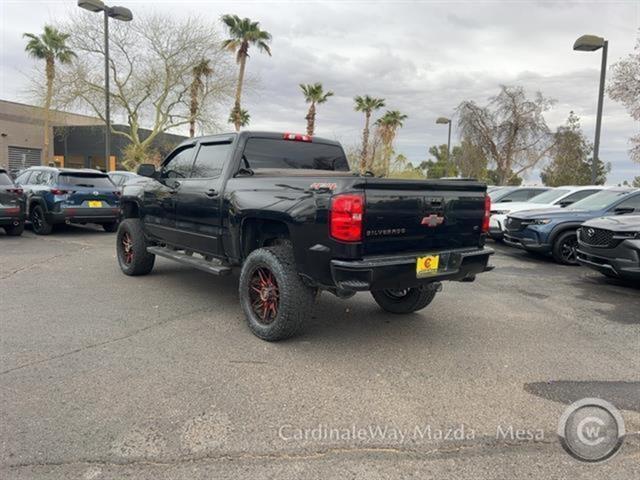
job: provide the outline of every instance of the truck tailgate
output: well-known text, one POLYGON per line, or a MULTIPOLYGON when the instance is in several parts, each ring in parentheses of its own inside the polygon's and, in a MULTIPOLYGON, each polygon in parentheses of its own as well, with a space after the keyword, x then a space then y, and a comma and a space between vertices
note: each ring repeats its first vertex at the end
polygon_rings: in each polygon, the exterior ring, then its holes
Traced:
POLYGON ((364 214, 364 254, 369 255, 406 252, 426 252, 443 248, 478 247, 484 213, 484 200, 486 192, 486 185, 475 181, 455 180, 429 180, 425 181, 367 178, 365 191, 366 203, 364 214))

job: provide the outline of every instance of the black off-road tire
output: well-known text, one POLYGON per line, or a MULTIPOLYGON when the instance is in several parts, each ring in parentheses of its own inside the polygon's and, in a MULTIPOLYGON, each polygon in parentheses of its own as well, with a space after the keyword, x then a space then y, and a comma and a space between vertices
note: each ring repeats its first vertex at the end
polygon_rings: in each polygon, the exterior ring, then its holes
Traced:
POLYGON ((4 228, 7 235, 10 236, 21 236, 24 230, 24 222, 21 222, 17 225, 5 226, 4 228))
POLYGON ((255 335, 266 341, 278 341, 291 337, 299 330, 309 313, 315 298, 316 290, 304 284, 296 269, 292 248, 289 242, 283 244, 254 250, 246 259, 241 270, 239 289, 240 302, 250 328, 255 335), (275 279, 278 293, 277 312, 273 318, 266 321, 259 316, 252 304, 252 281, 260 270, 270 272, 275 279))
POLYGON ((30 215, 30 219, 32 226, 33 232, 38 235, 47 235, 51 233, 53 229, 53 225, 47 222, 44 209, 41 205, 37 204, 31 208, 30 215))
POLYGON ((147 241, 143 231, 141 221, 135 218, 130 218, 122 221, 119 225, 116 237, 116 248, 118 263, 123 273, 130 276, 144 275, 149 273, 153 268, 155 259, 155 255, 147 252, 147 247, 151 245, 147 241), (129 256, 125 245, 130 245, 130 250, 131 256, 129 256))
POLYGON ((396 314, 408 314, 423 309, 431 303, 437 292, 436 286, 426 285, 425 286, 417 287, 401 290, 384 290, 372 291, 371 294, 378 305, 385 311, 396 314))
POLYGON ((119 224, 118 220, 113 222, 107 223, 101 224, 101 225, 105 232, 112 233, 116 232, 118 229, 119 224))
POLYGON ((552 256, 557 263, 564 265, 580 265, 576 257, 575 248, 577 248, 577 235, 575 231, 568 231, 560 234, 554 241, 552 251, 552 256), (568 254, 567 249, 572 247, 569 246, 573 244, 573 254, 568 254))

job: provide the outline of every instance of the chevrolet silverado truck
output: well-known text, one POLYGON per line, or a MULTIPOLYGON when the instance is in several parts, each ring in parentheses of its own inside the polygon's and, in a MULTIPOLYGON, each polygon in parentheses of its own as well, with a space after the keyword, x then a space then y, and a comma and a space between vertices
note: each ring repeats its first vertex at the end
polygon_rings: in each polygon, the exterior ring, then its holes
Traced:
POLYGON ((147 163, 140 166, 137 173, 148 178, 124 186, 121 198, 121 221, 117 234, 117 259, 124 275, 142 275, 150 273, 157 255, 217 275, 229 275, 235 267, 240 270, 239 300, 253 334, 272 342, 292 336, 303 325, 319 292, 324 290, 345 299, 360 291, 370 291, 380 308, 395 314, 405 314, 425 308, 441 288, 441 280, 474 281, 476 274, 492 269, 487 262, 493 251, 483 247, 489 224, 490 203, 485 184, 470 180, 398 180, 351 172, 340 143, 308 135, 245 132, 188 139, 174 149, 159 168, 147 163))

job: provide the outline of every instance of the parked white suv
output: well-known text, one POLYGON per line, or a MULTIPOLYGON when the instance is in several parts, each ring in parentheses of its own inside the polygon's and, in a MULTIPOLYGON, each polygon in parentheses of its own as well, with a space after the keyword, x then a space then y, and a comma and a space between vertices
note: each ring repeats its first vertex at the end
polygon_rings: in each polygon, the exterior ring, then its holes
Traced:
POLYGON ((500 202, 492 204, 489 231, 489 236, 495 240, 502 240, 504 233, 505 227, 504 223, 508 214, 518 211, 557 207, 562 208, 566 207, 595 193, 606 188, 603 186, 561 186, 545 192, 532 198, 526 202, 500 202))

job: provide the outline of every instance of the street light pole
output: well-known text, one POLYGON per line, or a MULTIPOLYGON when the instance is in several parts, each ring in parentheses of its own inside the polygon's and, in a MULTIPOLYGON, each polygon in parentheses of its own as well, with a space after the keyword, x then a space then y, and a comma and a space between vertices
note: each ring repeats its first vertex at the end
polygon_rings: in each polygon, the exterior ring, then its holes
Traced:
POLYGON ((447 164, 449 164, 450 156, 451 131, 451 123, 452 125, 451 119, 444 117, 440 117, 436 120, 436 124, 448 124, 448 131, 447 152, 447 164))
POLYGON ((109 62, 109 42, 108 31, 109 21, 108 23, 109 16, 108 14, 109 10, 105 5, 104 11, 104 39, 105 61, 105 121, 106 125, 105 138, 105 172, 109 172, 110 156, 111 131, 110 110, 110 85, 109 62))
POLYGON ((595 185, 597 178, 597 163, 599 160, 599 152, 604 93, 606 70, 608 47, 608 41, 601 37, 593 35, 583 35, 576 40, 574 44, 573 49, 577 51, 585 51, 590 52, 598 50, 602 48, 602 54, 597 112, 594 145, 594 149, 592 161, 591 183, 595 185))
POLYGON ((596 127, 594 145, 594 149, 592 165, 592 184, 595 184, 597 175, 597 163, 599 159, 599 150, 603 107, 606 68, 608 48, 608 41, 605 40, 603 46, 602 51, 601 70, 600 74, 599 93, 597 109, 596 127))
POLYGON ((109 171, 111 132, 110 109, 110 86, 109 63, 109 17, 122 21, 131 21, 133 17, 131 11, 127 8, 118 6, 110 7, 105 4, 102 0, 78 0, 77 4, 81 8, 95 13, 104 12, 104 44, 105 66, 105 122, 106 126, 105 137, 105 171, 109 171))

